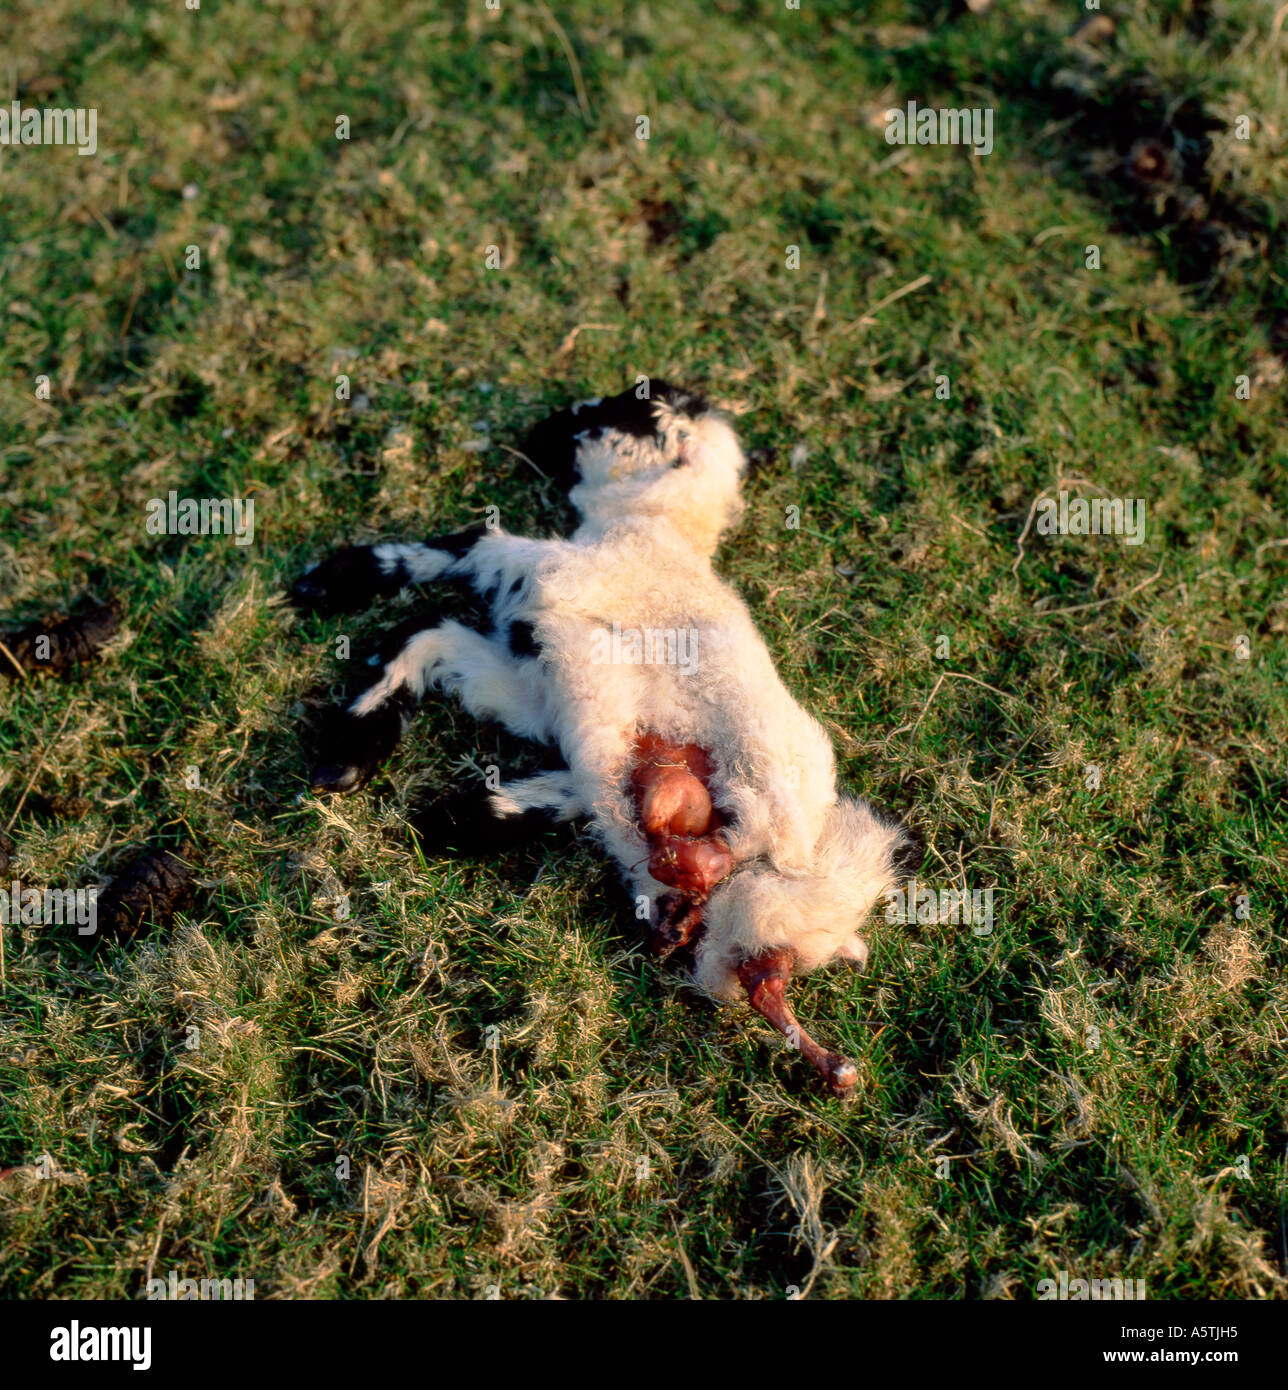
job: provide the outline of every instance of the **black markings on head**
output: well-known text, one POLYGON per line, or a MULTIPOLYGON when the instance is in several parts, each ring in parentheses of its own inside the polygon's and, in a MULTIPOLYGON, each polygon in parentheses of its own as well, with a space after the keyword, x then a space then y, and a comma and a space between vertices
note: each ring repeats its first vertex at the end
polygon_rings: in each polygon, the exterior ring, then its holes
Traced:
POLYGON ((660 439, 656 407, 662 402, 677 414, 694 417, 707 413, 711 407, 698 393, 658 380, 650 383, 650 396, 641 399, 633 387, 593 405, 582 405, 575 412, 570 408, 559 411, 534 427, 525 440, 523 450, 539 468, 561 486, 568 489, 581 480, 576 464, 577 436, 584 433, 594 438, 607 429, 638 438, 660 439))
POLYGON ((659 380, 650 383, 650 395, 640 399, 634 387, 603 400, 597 406, 581 408, 576 418, 583 423, 583 428, 610 429, 639 438, 660 439, 657 417, 657 406, 664 403, 674 414, 695 417, 709 411, 708 403, 698 394, 659 380))
POLYGON ((571 489, 581 479, 576 464, 576 435, 585 428, 585 424, 567 408, 540 422, 531 429, 523 441, 522 451, 540 470, 565 491, 571 489))

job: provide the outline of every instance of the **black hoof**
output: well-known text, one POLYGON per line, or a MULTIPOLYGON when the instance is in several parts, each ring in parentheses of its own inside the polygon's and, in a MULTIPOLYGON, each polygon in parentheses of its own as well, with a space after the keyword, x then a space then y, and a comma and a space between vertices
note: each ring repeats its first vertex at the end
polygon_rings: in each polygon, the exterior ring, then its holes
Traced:
POLYGON ((290 589, 291 602, 299 609, 325 616, 357 611, 367 607, 377 599, 397 592, 403 582, 397 573, 387 574, 377 561, 370 546, 348 547, 332 555, 301 577, 290 589))
POLYGON ((414 701, 405 686, 400 686, 379 706, 363 715, 333 710, 326 715, 318 735, 311 745, 316 760, 310 781, 311 789, 317 795, 350 793, 365 785, 397 747, 414 707, 414 701))
POLYGON ((328 605, 328 592, 325 585, 313 581, 306 576, 295 583, 290 592, 291 601, 296 607, 320 610, 328 605))
POLYGON ((369 781, 375 769, 351 765, 322 764, 313 771, 310 781, 310 790, 315 795, 347 794, 359 789, 369 781))

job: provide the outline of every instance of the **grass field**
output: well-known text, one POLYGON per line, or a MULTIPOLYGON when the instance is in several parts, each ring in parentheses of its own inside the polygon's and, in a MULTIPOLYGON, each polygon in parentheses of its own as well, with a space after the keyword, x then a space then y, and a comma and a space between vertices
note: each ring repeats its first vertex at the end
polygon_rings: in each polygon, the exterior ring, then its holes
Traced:
POLYGON ((256 1297, 1032 1298, 1044 1277, 1144 1278, 1149 1297, 1282 1298, 1288 1290, 1285 930, 1288 856, 1288 477, 1285 470, 1288 142, 1284 11, 1252 0, 1119 0, 1079 39, 1080 4, 1022 0, 981 13, 917 0, 677 0, 612 8, 584 1, 243 3, 125 7, 100 0, 14 0, 0 57, 4 102, 98 109, 98 150, 0 147, 0 608, 6 628, 116 594, 128 629, 104 660, 73 675, 0 682, 0 816, 17 845, 7 878, 68 888, 104 882, 147 843, 193 844, 202 888, 173 928, 119 947, 39 924, 6 926, 0 1035, 0 1292, 12 1297, 142 1297, 148 1277, 254 1279, 256 1297), (408 609, 393 602, 351 621, 297 618, 283 588, 337 544, 454 531, 498 507, 507 530, 556 534, 569 524, 565 502, 516 451, 528 425, 575 396, 619 391, 642 373, 701 386, 730 412, 759 467, 718 565, 747 599, 788 684, 834 735, 846 789, 896 807, 927 836, 926 883, 996 889, 994 929, 875 922, 868 974, 822 973, 795 987, 802 1018, 860 1062, 859 1100, 837 1103, 759 1018, 716 1006, 645 955, 589 842, 475 862, 419 858, 401 827, 411 808, 527 751, 444 702, 430 702, 387 771, 353 799, 311 799, 300 723, 347 679, 336 636, 362 648, 408 609), (1145 538, 1023 534, 1039 499, 1061 491, 1144 499, 1145 538), (994 152, 886 143, 884 110, 907 103, 994 111, 994 152), (147 534, 145 506, 168 494, 255 499, 255 541, 147 534), (36 812, 32 797, 80 791, 93 809, 69 821, 36 812))

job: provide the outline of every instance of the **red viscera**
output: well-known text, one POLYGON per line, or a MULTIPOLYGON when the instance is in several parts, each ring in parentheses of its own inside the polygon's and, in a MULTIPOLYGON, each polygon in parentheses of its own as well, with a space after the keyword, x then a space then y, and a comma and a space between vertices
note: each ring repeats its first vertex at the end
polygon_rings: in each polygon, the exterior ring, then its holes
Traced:
POLYGON ((733 865, 731 853, 722 835, 714 834, 700 838, 665 836, 649 841, 654 848, 649 860, 649 872, 653 878, 694 898, 705 899, 713 887, 731 872, 733 865))
POLYGON ((642 827, 649 838, 677 837, 698 838, 711 835, 724 821, 714 809, 709 789, 712 765, 705 751, 695 744, 679 745, 671 743, 654 734, 644 733, 637 737, 635 744, 636 761, 631 780, 642 827))
POLYGON ((642 825, 647 836, 701 836, 707 834, 711 826, 713 811, 710 795, 703 782, 686 770, 678 767, 666 767, 658 770, 655 776, 643 778, 638 800, 642 825))
MULTIPOLYGON (((692 938, 701 925, 701 908, 712 888, 733 870, 732 854, 722 832, 725 818, 714 808, 708 782, 714 770, 708 754, 696 744, 674 744, 648 731, 637 736, 635 747, 636 763, 630 778, 641 825, 650 847, 649 874, 658 881, 676 890, 691 907, 683 909, 685 942, 692 938)), ((676 932, 665 931, 657 943, 660 951, 674 949, 676 932)))
POLYGON ((655 734, 646 732, 636 736, 635 747, 637 765, 634 775, 636 779, 649 776, 651 771, 661 768, 672 767, 683 768, 705 783, 712 776, 713 768, 709 757, 701 747, 695 744, 679 745, 668 741, 655 734))

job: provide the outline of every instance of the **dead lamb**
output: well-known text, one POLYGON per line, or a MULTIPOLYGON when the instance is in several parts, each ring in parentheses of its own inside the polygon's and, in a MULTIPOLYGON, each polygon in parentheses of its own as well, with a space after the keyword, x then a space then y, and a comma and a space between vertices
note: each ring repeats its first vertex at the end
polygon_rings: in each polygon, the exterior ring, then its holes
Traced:
POLYGON ((854 1064, 819 1047, 798 1023, 783 995, 788 978, 838 960, 861 968, 868 952, 859 930, 870 911, 918 865, 922 848, 916 832, 838 790, 833 748, 823 729, 788 693, 743 601, 711 568, 718 539, 741 518, 746 461, 730 424, 697 395, 655 382, 647 399, 633 391, 564 409, 532 431, 526 451, 543 471, 563 482, 582 521, 570 539, 533 540, 483 526, 431 542, 348 547, 309 572, 291 592, 298 607, 325 613, 352 611, 408 585, 463 577, 488 604, 493 625, 488 636, 454 620, 399 633, 367 686, 334 721, 312 780, 315 793, 348 792, 362 785, 395 747, 418 701, 433 688, 456 694, 469 712, 560 750, 563 767, 441 803, 413 823, 431 848, 491 846, 584 816, 648 918, 658 953, 690 945, 697 985, 723 1000, 745 997, 818 1069, 834 1094, 847 1095, 858 1080, 854 1064), (684 636, 687 659, 676 659, 675 633, 684 636))

